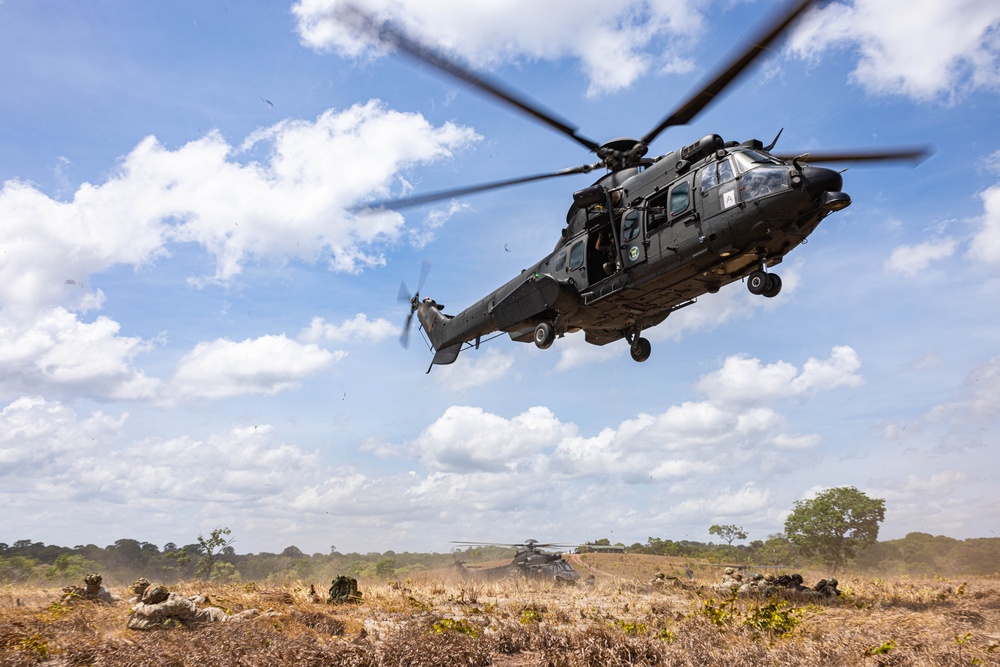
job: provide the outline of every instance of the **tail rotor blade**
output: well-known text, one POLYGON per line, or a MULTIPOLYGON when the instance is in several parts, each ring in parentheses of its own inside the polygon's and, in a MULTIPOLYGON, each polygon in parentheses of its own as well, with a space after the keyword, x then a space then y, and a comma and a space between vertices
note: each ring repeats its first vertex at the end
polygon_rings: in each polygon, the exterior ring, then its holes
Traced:
POLYGON ((400 337, 400 343, 403 348, 408 348, 409 333, 412 325, 413 317, 419 306, 419 300, 420 292, 428 276, 431 266, 431 262, 425 259, 422 263, 416 292, 412 294, 409 293, 404 281, 401 282, 397 298, 400 302, 408 303, 410 307, 400 337))
POLYGON ((422 261, 421 269, 416 292, 416 296, 420 297, 419 296, 430 270, 431 266, 431 262, 426 259, 422 261))
POLYGON ((413 310, 406 318, 402 332, 400 336, 400 343, 403 348, 407 350, 408 346, 409 334, 411 326, 413 314, 413 310))

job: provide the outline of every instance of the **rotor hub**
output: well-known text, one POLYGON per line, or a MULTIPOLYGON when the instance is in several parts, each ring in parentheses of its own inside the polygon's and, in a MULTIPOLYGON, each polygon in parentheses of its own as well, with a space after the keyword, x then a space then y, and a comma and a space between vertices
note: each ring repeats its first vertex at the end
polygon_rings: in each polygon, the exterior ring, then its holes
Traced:
POLYGON ((602 158, 608 168, 616 170, 635 165, 648 151, 648 146, 636 139, 623 137, 610 140, 602 145, 597 151, 597 155, 602 158))

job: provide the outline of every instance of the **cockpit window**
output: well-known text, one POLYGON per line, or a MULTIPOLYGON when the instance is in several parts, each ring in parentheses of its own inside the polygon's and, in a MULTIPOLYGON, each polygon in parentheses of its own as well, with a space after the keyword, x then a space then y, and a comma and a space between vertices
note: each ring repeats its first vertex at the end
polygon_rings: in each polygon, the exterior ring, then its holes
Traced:
POLYGON ((718 163, 718 181, 720 185, 729 182, 735 178, 735 173, 731 162, 727 159, 718 163))
POLYGON ((702 169, 701 184, 701 193, 707 193, 710 189, 735 179, 735 174, 732 164, 728 158, 710 164, 702 169))
POLYGON ((554 272, 560 272, 566 267, 567 253, 565 249, 556 255, 554 268, 554 272))
POLYGON ((690 187, 689 183, 685 181, 675 186, 670 194, 670 214, 671 218, 682 213, 687 210, 690 204, 690 187))

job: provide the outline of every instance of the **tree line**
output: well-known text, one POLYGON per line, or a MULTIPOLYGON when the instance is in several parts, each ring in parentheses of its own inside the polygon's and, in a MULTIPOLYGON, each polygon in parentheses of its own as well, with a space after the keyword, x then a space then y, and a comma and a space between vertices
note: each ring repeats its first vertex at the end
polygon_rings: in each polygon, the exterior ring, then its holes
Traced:
MULTIPOLYGON (((196 578, 223 583, 242 581, 282 582, 328 580, 342 573, 357 578, 392 578, 452 566, 457 561, 476 562, 513 558, 516 549, 492 546, 472 547, 452 553, 373 552, 340 554, 333 545, 327 553, 306 554, 293 545, 278 553, 236 554, 230 528, 216 528, 207 537, 199 535, 196 541, 181 547, 169 542, 161 548, 152 543, 125 538, 103 548, 90 544, 67 548, 25 540, 0 545, 0 583, 78 581, 88 572, 103 572, 105 577, 125 584, 141 576, 166 583, 196 578)), ((837 569, 847 566, 874 573, 897 574, 983 575, 997 573, 1000 560, 1000 538, 957 539, 915 532, 899 540, 877 541, 886 501, 870 497, 853 487, 839 487, 819 493, 815 498, 797 501, 785 522, 784 531, 744 544, 732 544, 749 539, 749 534, 736 524, 714 524, 707 531, 725 544, 649 537, 646 542, 620 546, 633 553, 701 559, 717 563, 786 567, 821 566, 837 569)), ((612 545, 609 539, 603 538, 587 543, 593 545, 612 545)))
POLYGON ((60 584, 76 582, 91 572, 101 572, 107 580, 125 584, 141 577, 165 583, 196 579, 221 583, 245 581, 276 582, 333 580, 340 573, 359 578, 383 578, 404 577, 418 572, 453 566, 457 560, 476 562, 514 557, 515 550, 496 547, 474 547, 454 553, 424 553, 398 552, 340 553, 331 545, 329 552, 308 554, 292 544, 278 553, 267 552, 236 554, 229 528, 216 528, 207 538, 199 535, 196 541, 182 546, 169 542, 160 547, 153 543, 126 538, 104 547, 92 544, 69 547, 50 545, 26 539, 9 544, 0 542, 0 583, 45 583, 60 584))

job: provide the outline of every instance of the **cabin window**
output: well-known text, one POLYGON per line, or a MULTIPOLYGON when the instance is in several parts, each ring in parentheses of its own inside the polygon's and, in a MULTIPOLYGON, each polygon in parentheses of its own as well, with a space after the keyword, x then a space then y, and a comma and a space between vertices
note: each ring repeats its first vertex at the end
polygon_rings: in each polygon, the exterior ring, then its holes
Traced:
POLYGON ((566 250, 561 250, 557 255, 555 259, 554 272, 559 272, 566 268, 567 253, 566 250))
POLYGON ((629 242, 638 236, 640 231, 640 217, 639 212, 635 210, 630 210, 624 217, 622 225, 622 242, 625 243, 629 242))
POLYGON ((579 241, 571 248, 569 268, 572 271, 580 268, 584 265, 585 253, 585 246, 583 241, 579 241))
POLYGON ((688 182, 682 182, 674 187, 670 195, 670 216, 673 217, 685 212, 690 206, 690 186, 688 182))

